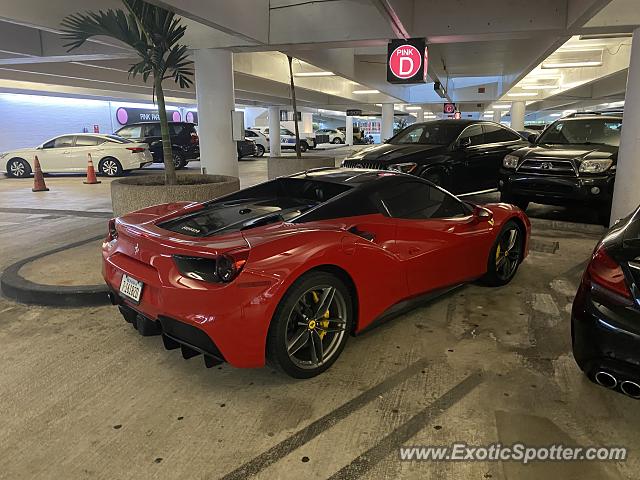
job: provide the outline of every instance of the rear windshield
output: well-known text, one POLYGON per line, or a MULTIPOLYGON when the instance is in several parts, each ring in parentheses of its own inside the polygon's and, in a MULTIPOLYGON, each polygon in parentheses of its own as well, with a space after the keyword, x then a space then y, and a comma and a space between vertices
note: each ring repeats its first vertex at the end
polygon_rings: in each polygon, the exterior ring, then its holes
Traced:
POLYGON ((222 199, 206 203, 202 210, 159 224, 160 227, 186 235, 195 236, 204 236, 241 230, 283 221, 290 221, 313 208, 350 189, 348 185, 339 184, 307 179, 289 178, 280 178, 241 191, 222 199))

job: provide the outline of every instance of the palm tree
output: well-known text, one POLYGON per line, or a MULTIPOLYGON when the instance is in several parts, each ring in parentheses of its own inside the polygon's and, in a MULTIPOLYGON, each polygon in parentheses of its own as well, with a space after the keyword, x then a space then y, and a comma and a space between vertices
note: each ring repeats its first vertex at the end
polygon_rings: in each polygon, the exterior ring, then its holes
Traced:
POLYGON ((105 36, 113 38, 131 47, 140 56, 140 61, 131 65, 128 71, 131 78, 140 75, 146 83, 151 75, 153 83, 153 100, 157 102, 160 120, 165 170, 165 184, 174 186, 177 182, 174 165, 162 83, 163 80, 172 79, 182 88, 189 88, 193 83, 193 62, 188 59, 187 46, 178 43, 185 33, 186 26, 180 24, 180 19, 174 13, 141 0, 122 0, 127 11, 110 9, 103 11, 72 14, 65 18, 62 23, 64 38, 70 41, 65 46, 70 51, 83 45, 90 37, 105 36))

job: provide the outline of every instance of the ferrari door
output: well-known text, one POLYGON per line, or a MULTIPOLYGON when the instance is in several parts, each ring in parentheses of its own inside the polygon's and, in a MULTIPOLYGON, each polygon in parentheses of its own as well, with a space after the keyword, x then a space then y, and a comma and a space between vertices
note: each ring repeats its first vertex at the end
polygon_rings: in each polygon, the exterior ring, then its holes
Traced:
POLYGON ((417 295, 466 281, 482 275, 486 269, 487 253, 483 242, 491 225, 487 222, 479 222, 469 207, 443 190, 423 182, 415 181, 407 181, 390 190, 383 195, 383 202, 388 214, 396 219, 396 240, 392 248, 403 266, 410 295, 417 295))

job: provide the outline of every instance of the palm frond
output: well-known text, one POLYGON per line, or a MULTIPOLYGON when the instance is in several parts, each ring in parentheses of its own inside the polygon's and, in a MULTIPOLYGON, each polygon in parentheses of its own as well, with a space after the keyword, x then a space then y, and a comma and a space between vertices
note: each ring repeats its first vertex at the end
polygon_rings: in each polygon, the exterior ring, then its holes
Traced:
POLYGON ((97 36, 105 36, 113 38, 133 48, 140 58, 139 62, 131 65, 128 71, 130 78, 140 75, 146 83, 150 76, 161 79, 172 79, 182 88, 189 88, 193 83, 193 63, 189 58, 188 46, 179 44, 186 31, 186 26, 180 24, 181 19, 172 12, 141 0, 122 0, 126 10, 112 10, 74 14, 65 18, 62 23, 64 39, 69 41, 65 45, 69 51, 79 47, 90 38, 97 36))

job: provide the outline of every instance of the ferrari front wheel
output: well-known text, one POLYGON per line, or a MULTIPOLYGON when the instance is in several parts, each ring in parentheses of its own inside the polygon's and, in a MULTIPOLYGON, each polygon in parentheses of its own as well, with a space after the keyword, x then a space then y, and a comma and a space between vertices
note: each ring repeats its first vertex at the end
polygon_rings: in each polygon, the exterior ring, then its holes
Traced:
POLYGON ((487 272, 482 281, 491 286, 501 286, 510 282, 515 275, 522 258, 522 254, 524 245, 524 233, 519 225, 513 221, 509 221, 504 226, 499 235, 490 252, 488 261, 487 272))
POLYGON ((289 289, 279 304, 270 326, 267 341, 267 360, 271 364, 294 378, 311 378, 327 370, 337 359, 345 346, 352 324, 352 304, 348 288, 338 276, 325 272, 311 272, 299 278, 289 289))

